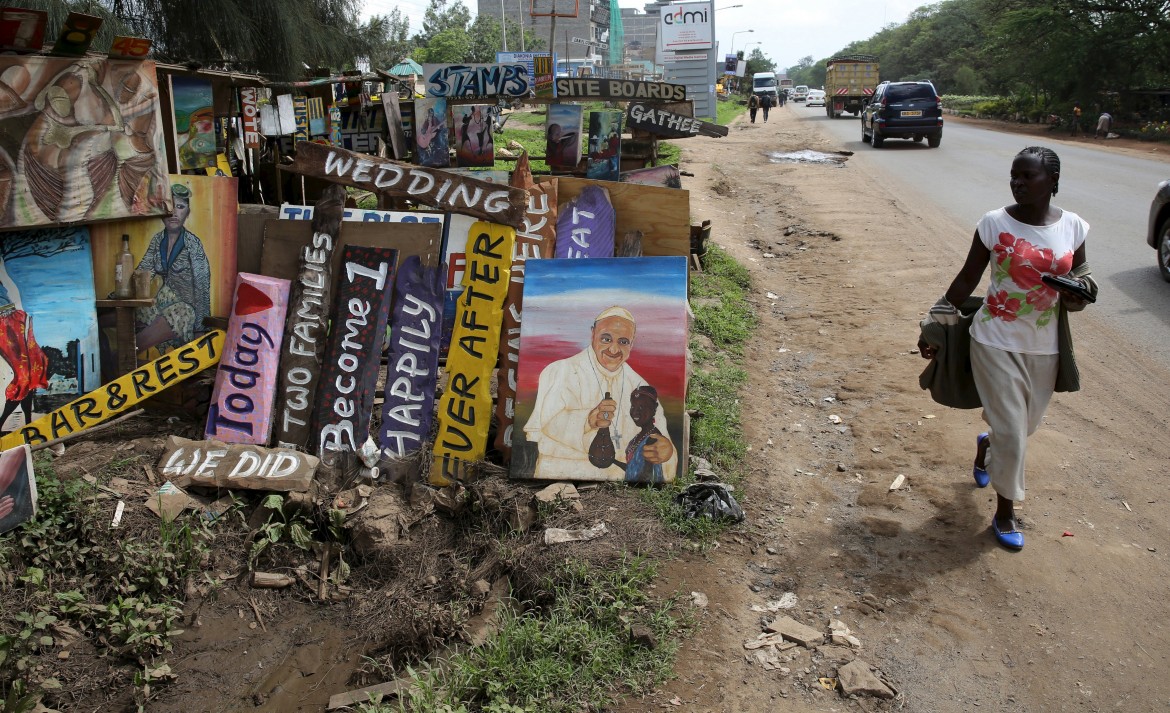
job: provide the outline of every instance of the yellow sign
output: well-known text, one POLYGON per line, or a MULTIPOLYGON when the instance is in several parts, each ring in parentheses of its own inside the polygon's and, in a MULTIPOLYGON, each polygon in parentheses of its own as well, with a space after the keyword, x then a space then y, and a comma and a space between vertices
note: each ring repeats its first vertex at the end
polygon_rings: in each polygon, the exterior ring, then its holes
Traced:
POLYGON ((489 423, 492 415, 492 401, 489 381, 497 360, 504 302, 508 289, 516 230, 504 225, 479 221, 471 226, 466 245, 466 265, 463 278, 463 292, 459 300, 446 366, 449 376, 448 385, 439 404, 438 415, 439 430, 434 449, 435 456, 429 478, 431 484, 442 487, 462 478, 467 469, 485 456, 489 423))
POLYGON ((150 396, 217 364, 220 360, 225 334, 222 330, 215 330, 199 337, 195 340, 71 402, 0 439, 0 450, 7 450, 24 444, 33 445, 88 429, 101 423, 132 407, 150 396))

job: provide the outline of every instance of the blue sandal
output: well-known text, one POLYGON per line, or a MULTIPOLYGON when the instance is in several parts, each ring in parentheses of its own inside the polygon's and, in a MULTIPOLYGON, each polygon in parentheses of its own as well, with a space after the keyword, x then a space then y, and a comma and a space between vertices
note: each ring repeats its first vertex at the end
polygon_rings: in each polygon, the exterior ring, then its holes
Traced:
POLYGON ((997 519, 993 517, 993 530, 998 542, 1006 548, 1015 551, 1023 550, 1024 544, 1024 538, 1023 533, 1018 530, 1015 519, 1010 520, 1010 527, 1006 530, 1000 530, 997 519))
MULTIPOLYGON (((977 488, 986 488, 990 482, 990 477, 985 468, 973 465, 973 475, 977 488)), ((989 433, 984 432, 977 436, 977 455, 979 449, 983 444, 985 440, 989 439, 989 433)))

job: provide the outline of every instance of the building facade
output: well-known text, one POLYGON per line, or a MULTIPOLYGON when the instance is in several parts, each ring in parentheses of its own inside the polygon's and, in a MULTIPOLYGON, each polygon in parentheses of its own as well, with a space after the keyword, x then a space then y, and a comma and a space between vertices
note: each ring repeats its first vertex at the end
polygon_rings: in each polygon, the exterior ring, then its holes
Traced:
MULTIPOLYGON (((604 63, 607 56, 610 24, 610 0, 578 0, 578 17, 557 17, 552 49, 562 59, 579 59, 587 57, 596 57, 599 64, 604 63)), ((477 0, 477 12, 507 23, 510 28, 517 22, 541 39, 547 50, 550 37, 551 17, 530 17, 533 0, 477 0)), ((559 12, 571 12, 575 0, 535 0, 536 12, 547 12, 554 9, 559 12)), ((509 51, 521 51, 522 47, 509 47, 509 51)), ((523 48, 529 51, 533 48, 523 48)))

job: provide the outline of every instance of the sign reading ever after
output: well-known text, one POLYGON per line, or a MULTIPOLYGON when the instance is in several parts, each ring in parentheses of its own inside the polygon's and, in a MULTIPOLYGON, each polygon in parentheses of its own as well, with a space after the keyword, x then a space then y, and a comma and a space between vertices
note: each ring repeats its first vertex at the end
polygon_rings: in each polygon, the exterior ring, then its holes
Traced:
POLYGON ((527 192, 506 185, 496 184, 437 169, 407 164, 307 142, 298 142, 294 162, 288 169, 296 173, 395 197, 407 198, 415 202, 514 227, 522 226, 527 201, 527 192))
POLYGON ((423 75, 426 79, 426 96, 452 98, 527 97, 533 91, 534 85, 526 64, 522 63, 502 64, 423 64, 423 75))
POLYGON ((379 442, 385 453, 392 457, 403 457, 419 449, 430 432, 433 419, 435 386, 437 382, 444 297, 444 269, 443 265, 425 266, 418 256, 409 256, 400 267, 395 282, 386 383, 379 442))
POLYGON ((233 443, 266 444, 270 435, 278 369, 290 284, 288 280, 240 272, 237 276, 235 294, 225 342, 225 351, 217 372, 205 433, 207 438, 233 443))
POLYGON ((127 410, 156 393, 187 379, 219 362, 225 336, 224 331, 214 330, 122 376, 7 435, 0 439, 0 450, 7 450, 23 444, 34 445, 91 428, 127 410))
POLYGON ((316 424, 320 432, 319 451, 357 451, 368 438, 382 344, 386 330, 398 251, 393 249, 350 245, 344 248, 332 321, 333 326, 323 368, 316 413, 316 424))
POLYGON ((458 303, 456 320, 446 366, 450 378, 438 410, 439 428, 429 480, 433 485, 446 486, 454 479, 463 479, 471 466, 485 457, 492 404, 489 381, 497 360, 504 299, 507 293, 516 231, 504 225, 478 222, 472 226, 466 250, 467 263, 463 280, 464 289, 458 303))

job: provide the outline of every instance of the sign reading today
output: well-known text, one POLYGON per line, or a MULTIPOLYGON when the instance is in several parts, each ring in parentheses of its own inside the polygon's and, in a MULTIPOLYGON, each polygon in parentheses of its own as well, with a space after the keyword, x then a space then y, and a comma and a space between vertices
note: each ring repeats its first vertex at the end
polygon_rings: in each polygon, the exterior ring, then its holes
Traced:
POLYGON ((712 2, 673 3, 662 9, 659 22, 659 36, 661 40, 661 49, 666 52, 682 50, 698 50, 711 49, 713 45, 714 11, 712 2))

